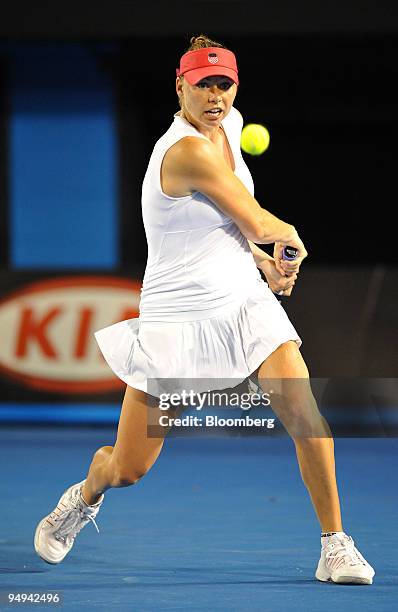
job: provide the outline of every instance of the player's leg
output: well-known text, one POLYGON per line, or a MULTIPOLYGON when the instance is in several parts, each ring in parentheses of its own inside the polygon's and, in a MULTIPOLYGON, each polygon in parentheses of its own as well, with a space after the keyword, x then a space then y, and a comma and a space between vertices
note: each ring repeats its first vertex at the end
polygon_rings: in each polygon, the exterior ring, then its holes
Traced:
MULTIPOLYGON (((94 454, 87 479, 68 488, 61 497, 55 509, 41 520, 36 529, 34 541, 35 550, 42 559, 53 564, 60 563, 72 548, 75 538, 81 529, 91 521, 97 527, 95 519, 104 498, 103 492, 112 487, 121 487, 133 484, 146 473, 157 459, 163 444, 164 436, 157 438, 148 437, 147 432, 148 396, 144 393, 128 386, 125 393, 115 446, 102 447, 94 454)), ((160 411, 156 405, 151 410, 160 411)), ((168 432, 163 430, 163 435, 168 432)))
MULTIPOLYGON (((156 460, 162 448, 164 438, 152 438, 147 436, 148 395, 127 385, 121 412, 115 446, 106 446, 99 449, 95 454, 82 490, 83 499, 89 504, 95 504, 103 492, 112 487, 124 487, 136 483, 152 466, 156 460)), ((151 411, 155 411, 156 407, 151 407, 151 411)), ((159 417, 161 413, 159 409, 159 417)))
POLYGON ((258 371, 258 381, 265 392, 272 386, 274 393, 272 397, 272 407, 294 441, 301 474, 310 496, 324 535, 321 539, 321 555, 316 572, 317 580, 343 583, 371 584, 375 572, 358 551, 351 537, 346 535, 342 530, 340 506, 335 473, 334 445, 330 430, 325 420, 320 414, 311 390, 308 370, 295 342, 288 342, 283 344, 263 362, 258 371))
POLYGON ((335 473, 334 444, 326 422, 319 412, 310 387, 308 370, 295 341, 283 344, 267 358, 259 368, 258 375, 260 386, 266 391, 273 387, 272 407, 294 441, 301 474, 310 495, 323 532, 342 531, 340 507, 335 473))

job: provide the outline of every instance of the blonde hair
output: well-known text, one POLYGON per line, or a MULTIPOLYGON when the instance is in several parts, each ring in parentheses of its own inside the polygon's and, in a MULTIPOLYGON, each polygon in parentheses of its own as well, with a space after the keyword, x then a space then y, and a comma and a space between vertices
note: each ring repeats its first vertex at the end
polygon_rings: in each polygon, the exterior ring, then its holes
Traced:
POLYGON ((190 41, 190 45, 186 52, 192 51, 204 48, 212 47, 225 48, 225 46, 217 42, 212 40, 204 34, 199 34, 201 35, 191 37, 190 41))

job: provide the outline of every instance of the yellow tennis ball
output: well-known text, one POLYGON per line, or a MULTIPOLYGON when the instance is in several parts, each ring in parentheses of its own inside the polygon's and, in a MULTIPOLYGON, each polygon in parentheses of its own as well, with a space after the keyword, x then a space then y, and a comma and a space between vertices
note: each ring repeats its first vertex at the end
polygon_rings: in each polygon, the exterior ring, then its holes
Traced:
POLYGON ((268 130, 263 125, 257 124, 248 124, 242 129, 241 140, 241 146, 242 150, 251 155, 261 155, 267 150, 270 140, 270 136, 268 130))

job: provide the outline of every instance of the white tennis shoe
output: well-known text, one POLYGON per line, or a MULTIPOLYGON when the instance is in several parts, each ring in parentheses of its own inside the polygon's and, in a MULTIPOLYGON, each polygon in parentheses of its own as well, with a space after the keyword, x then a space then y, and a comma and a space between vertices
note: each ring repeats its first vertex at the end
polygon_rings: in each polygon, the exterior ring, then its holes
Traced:
POLYGON ((315 575, 318 580, 323 581, 331 581, 335 583, 358 584, 372 584, 375 571, 360 553, 354 545, 354 540, 343 532, 339 532, 328 537, 321 537, 321 555, 315 575))
POLYGON ((56 564, 60 563, 72 548, 76 536, 85 525, 91 521, 99 532, 95 519, 105 496, 103 494, 100 499, 95 505, 88 506, 84 501, 80 492, 85 480, 68 488, 61 497, 56 507, 51 513, 41 520, 36 529, 34 540, 34 546, 37 553, 46 563, 56 564))

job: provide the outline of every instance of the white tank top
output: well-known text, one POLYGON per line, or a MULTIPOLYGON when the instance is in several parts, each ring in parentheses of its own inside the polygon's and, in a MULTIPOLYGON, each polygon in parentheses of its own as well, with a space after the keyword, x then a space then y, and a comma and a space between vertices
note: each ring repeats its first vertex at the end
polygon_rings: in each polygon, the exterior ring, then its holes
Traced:
MULTIPOLYGON (((142 192, 142 207, 143 219, 148 245, 148 259, 141 292, 140 321, 192 321, 220 315, 228 307, 242 303, 262 279, 256 267, 248 242, 232 219, 226 215, 208 198, 198 191, 183 197, 171 197, 162 192, 161 185, 161 165, 165 154, 169 148, 182 138, 192 136, 208 139, 177 113, 170 128, 156 143, 144 178, 142 192)), ((254 190, 251 174, 244 161, 240 149, 240 138, 243 121, 238 109, 232 108, 221 124, 228 139, 235 163, 235 174, 253 195, 254 190)))

